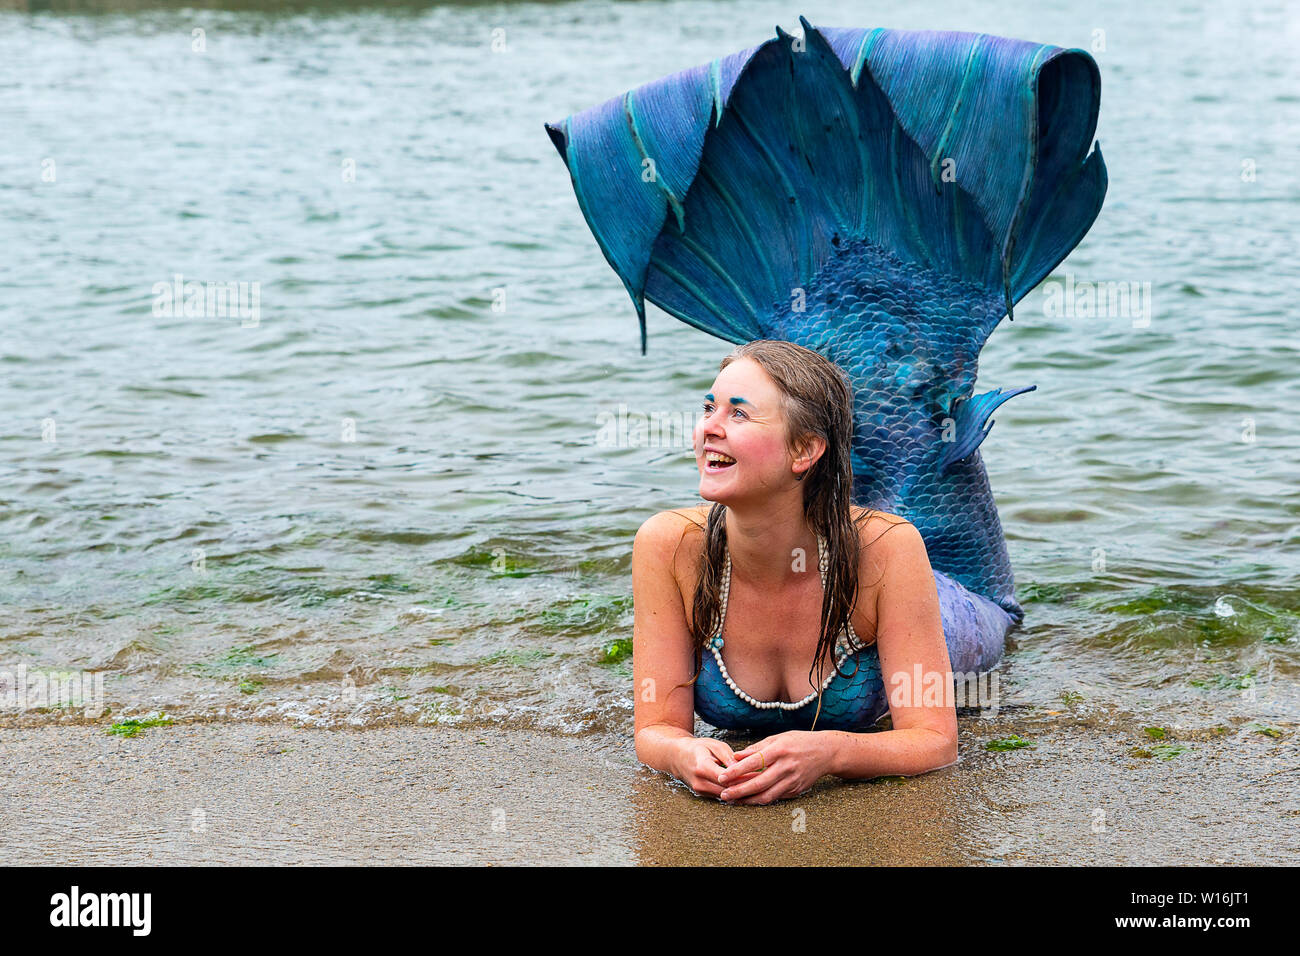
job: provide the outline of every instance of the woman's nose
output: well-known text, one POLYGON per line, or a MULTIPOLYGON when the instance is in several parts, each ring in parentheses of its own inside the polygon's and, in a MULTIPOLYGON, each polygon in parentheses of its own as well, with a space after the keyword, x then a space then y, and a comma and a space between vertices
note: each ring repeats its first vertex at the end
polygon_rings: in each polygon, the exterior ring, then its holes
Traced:
POLYGON ((712 413, 702 413, 698 428, 703 432, 711 434, 716 434, 720 432, 722 419, 719 416, 721 412, 720 407, 712 413))

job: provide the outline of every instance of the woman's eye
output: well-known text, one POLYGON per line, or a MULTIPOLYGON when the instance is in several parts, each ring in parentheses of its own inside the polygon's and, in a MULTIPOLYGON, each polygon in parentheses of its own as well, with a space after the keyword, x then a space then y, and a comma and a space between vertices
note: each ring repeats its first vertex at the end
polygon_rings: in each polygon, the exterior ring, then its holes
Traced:
MULTIPOLYGON (((703 414, 707 415, 712 414, 714 407, 712 403, 708 402, 704 402, 702 405, 703 414)), ((736 408, 732 414, 740 414, 743 418, 748 416, 741 408, 736 408)))

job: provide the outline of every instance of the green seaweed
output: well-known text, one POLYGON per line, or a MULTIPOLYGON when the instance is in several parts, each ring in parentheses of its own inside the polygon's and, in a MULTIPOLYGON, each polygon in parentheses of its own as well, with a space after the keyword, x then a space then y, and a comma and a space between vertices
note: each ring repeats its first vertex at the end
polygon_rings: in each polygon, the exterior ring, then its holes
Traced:
POLYGON ((437 596, 422 603, 428 606, 455 607, 466 608, 487 606, 487 602, 469 602, 464 600, 459 596, 444 588, 437 596))
POLYGON ((1278 728, 1256 722, 1252 722, 1245 729, 1249 732, 1266 736, 1275 739, 1279 739, 1284 736, 1284 732, 1278 728))
POLYGON ((518 666, 534 663, 544 658, 554 656, 554 652, 541 649, 526 649, 524 650, 503 650, 477 659, 473 663, 478 665, 501 663, 507 663, 518 666))
POLYGON ((174 722, 163 713, 158 716, 142 719, 131 718, 113 724, 106 733, 110 735, 116 735, 128 738, 137 736, 142 730, 153 727, 170 725, 174 722))
POLYGON ((1009 737, 994 739, 985 743, 984 750, 998 752, 1015 750, 1029 747, 1033 747, 1037 745, 1032 741, 1014 734, 1009 737))
POLYGON ((300 606, 307 608, 318 607, 332 601, 342 600, 354 594, 356 589, 350 586, 342 586, 326 587, 316 582, 309 581, 302 585, 288 588, 285 592, 275 595, 282 598, 296 597, 300 606))
POLYGON ((368 585, 368 590, 381 591, 411 592, 415 586, 407 580, 391 573, 383 574, 371 575, 366 578, 368 585))
POLYGON ((543 567, 530 557, 499 545, 487 549, 475 548, 465 553, 451 558, 448 563, 468 568, 485 569, 500 577, 520 578, 549 572, 553 569, 543 567))
POLYGON ((1111 603, 1104 596, 1084 602, 1099 609, 1129 617, 1139 617, 1170 609, 1186 603, 1165 588, 1156 585, 1148 593, 1125 600, 1111 603))
POLYGON ((1080 599, 1080 605, 1123 619, 1101 630, 1102 639, 1109 643, 1138 641, 1144 644, 1175 646, 1195 641, 1210 645, 1240 645, 1256 641, 1278 644, 1292 643, 1300 632, 1300 610, 1289 606, 1290 596, 1282 596, 1269 589, 1238 586, 1226 597, 1219 589, 1193 588, 1171 589, 1157 585, 1140 594, 1125 596, 1118 600, 1107 594, 1088 595, 1080 599))
POLYGON ((210 580, 205 575, 185 584, 169 586, 159 589, 144 597, 141 603, 147 606, 153 606, 174 603, 182 603, 212 600, 229 600, 233 591, 223 584, 210 580))
POLYGON ((1032 582, 1017 583, 1015 588, 1016 598, 1021 604, 1038 603, 1060 603, 1068 597, 1069 592, 1062 585, 1043 582, 1032 582))
POLYGON ((536 626, 546 633, 568 632, 589 633, 604 633, 618 628, 631 608, 631 597, 624 595, 594 595, 586 597, 567 598, 552 604, 541 612, 535 622, 536 626))
POLYGON ((1143 730, 1149 738, 1160 740, 1164 739, 1168 736, 1168 732, 1165 728, 1159 727, 1148 727, 1143 730))
POLYGON ((1221 672, 1216 674, 1212 678, 1198 679, 1189 680, 1191 686, 1199 688, 1222 689, 1247 689, 1255 685, 1255 671, 1253 669, 1244 674, 1236 675, 1221 672))
POLYGON ((242 680, 239 685, 239 691, 243 694, 253 694, 259 691, 264 685, 262 681, 258 680, 242 680))
POLYGON ((633 643, 630 637, 616 639, 603 645, 600 650, 600 664, 609 664, 618 662, 631 655, 633 648, 633 643))
POLYGON ((255 645, 235 646, 216 662, 220 665, 236 667, 241 666, 250 666, 263 667, 272 666, 280 654, 274 653, 263 655, 258 654, 255 645))

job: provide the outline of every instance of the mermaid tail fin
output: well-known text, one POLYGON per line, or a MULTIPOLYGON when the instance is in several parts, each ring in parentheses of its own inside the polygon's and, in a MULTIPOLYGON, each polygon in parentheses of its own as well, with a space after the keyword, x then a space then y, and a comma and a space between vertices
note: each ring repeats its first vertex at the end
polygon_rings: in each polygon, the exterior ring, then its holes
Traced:
POLYGON ((814 28, 803 19, 803 39, 784 33, 746 51, 658 80, 546 128, 569 169, 584 217, 636 304, 645 348, 644 298, 697 328, 737 344, 761 338, 785 339, 815 349, 845 368, 855 389, 855 497, 858 503, 905 515, 922 531, 935 569, 1017 618, 1010 563, 978 449, 993 407, 1034 386, 973 396, 979 350, 1000 319, 1079 243, 1099 211, 1107 182, 1099 148, 1089 153, 1099 105, 1099 72, 1088 53, 978 34, 814 28))

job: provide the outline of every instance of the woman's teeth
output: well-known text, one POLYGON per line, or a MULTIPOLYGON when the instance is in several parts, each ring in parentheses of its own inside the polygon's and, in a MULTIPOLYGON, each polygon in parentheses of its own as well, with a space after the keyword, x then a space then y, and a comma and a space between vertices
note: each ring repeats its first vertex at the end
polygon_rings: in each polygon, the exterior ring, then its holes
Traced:
POLYGON ((728 467, 736 463, 735 459, 720 453, 712 452, 706 453, 706 467, 719 469, 728 467))

